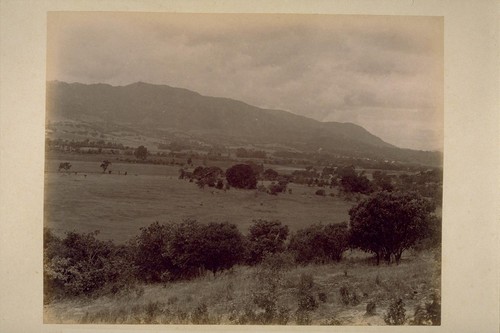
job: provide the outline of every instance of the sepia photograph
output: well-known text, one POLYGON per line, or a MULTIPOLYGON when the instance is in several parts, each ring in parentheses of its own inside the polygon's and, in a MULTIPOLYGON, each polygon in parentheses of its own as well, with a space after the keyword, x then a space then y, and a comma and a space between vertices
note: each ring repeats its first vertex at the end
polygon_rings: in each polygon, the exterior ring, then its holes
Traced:
POLYGON ((57 333, 110 332, 377 332, 498 332, 500 328, 499 168, 500 158, 499 3, 493 0, 353 0, 292 2, 284 0, 219 0, 213 3, 187 0, 1 0, 0 9, 0 331, 57 333))
POLYGON ((444 126, 444 19, 438 16, 266 14, 219 14, 201 13, 48 11, 47 32, 44 196, 43 203, 43 323, 48 324, 333 325, 338 326, 441 325, 441 289, 444 126))

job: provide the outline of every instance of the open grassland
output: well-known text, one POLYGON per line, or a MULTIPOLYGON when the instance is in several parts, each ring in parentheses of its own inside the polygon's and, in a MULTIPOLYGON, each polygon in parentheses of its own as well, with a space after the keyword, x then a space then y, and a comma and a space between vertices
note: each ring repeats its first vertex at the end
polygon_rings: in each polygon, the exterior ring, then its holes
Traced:
MULTIPOLYGON (((385 325, 383 318, 390 304, 394 299, 401 298, 405 305, 406 324, 410 322, 417 305, 431 302, 434 294, 440 289, 440 265, 434 252, 407 253, 399 266, 375 265, 363 254, 355 251, 347 253, 342 263, 319 265, 297 266, 283 270, 279 278, 278 287, 272 296, 278 307, 285 322, 290 325, 297 324, 297 316, 300 282, 303 276, 311 276, 313 282, 308 291, 318 305, 308 313, 311 325, 385 325), (376 304, 370 314, 366 313, 369 302, 376 304)), ((256 295, 265 289, 258 277, 262 272, 262 266, 237 266, 231 270, 215 276, 208 274, 194 280, 161 284, 138 285, 120 291, 116 294, 91 299, 82 297, 69 300, 54 301, 44 307, 44 322, 55 323, 180 324, 201 323, 220 324, 232 324, 245 323, 249 311, 260 312, 253 301, 256 295)))
MULTIPOLYGON (((100 238, 123 242, 138 234, 139 228, 147 226, 156 221, 161 223, 178 222, 189 217, 203 223, 214 222, 228 222, 236 224, 244 234, 254 219, 277 219, 294 231, 313 223, 340 223, 348 220, 348 210, 353 204, 337 197, 314 195, 317 188, 294 184, 288 184, 293 193, 283 193, 275 196, 260 192, 234 189, 224 191, 211 188, 200 189, 193 183, 178 179, 179 166, 119 163, 115 162, 110 166, 111 174, 103 174, 98 161, 69 161, 72 165, 71 173, 57 172, 59 163, 67 161, 47 159, 45 177, 45 225, 59 234, 69 231, 85 233, 100 229, 100 238)), ((334 191, 327 189, 327 194, 334 191)))

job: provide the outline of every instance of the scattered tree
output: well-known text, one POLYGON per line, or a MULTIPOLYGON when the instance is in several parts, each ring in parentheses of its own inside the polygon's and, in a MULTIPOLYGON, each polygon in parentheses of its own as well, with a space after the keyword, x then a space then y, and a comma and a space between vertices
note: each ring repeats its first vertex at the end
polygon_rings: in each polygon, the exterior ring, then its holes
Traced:
POLYGON ((148 155, 148 151, 146 147, 142 145, 135 150, 134 154, 137 159, 145 160, 146 159, 148 155))
POLYGON ((398 264, 403 252, 413 246, 419 240, 429 235, 435 207, 431 202, 414 193, 380 192, 361 202, 350 210, 351 244, 365 251, 373 252, 376 256, 378 265, 381 257, 390 263, 392 255, 398 264))
POLYGON ((109 166, 109 165, 113 164, 110 161, 106 160, 105 160, 101 163, 100 167, 103 169, 103 173, 105 173, 107 169, 109 166))
POLYGON ((233 187, 244 189, 255 189, 257 184, 257 180, 256 175, 254 171, 250 165, 246 164, 237 164, 227 169, 226 174, 226 178, 228 183, 233 187))
POLYGON ((69 171, 71 169, 72 165, 68 162, 61 162, 59 165, 58 172, 60 172, 62 170, 69 171))

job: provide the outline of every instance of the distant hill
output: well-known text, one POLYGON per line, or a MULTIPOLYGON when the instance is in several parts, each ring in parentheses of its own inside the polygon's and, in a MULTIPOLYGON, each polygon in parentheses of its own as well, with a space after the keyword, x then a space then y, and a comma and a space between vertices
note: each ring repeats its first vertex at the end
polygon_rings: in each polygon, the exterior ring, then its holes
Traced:
POLYGON ((139 82, 125 86, 113 86, 105 84, 86 84, 52 81, 47 83, 47 120, 65 119, 107 123, 130 126, 139 131, 150 132, 161 130, 171 130, 208 139, 216 139, 230 143, 280 144, 302 151, 315 151, 320 150, 328 152, 382 157, 428 164, 436 164, 436 153, 400 149, 380 139, 360 126, 351 123, 321 122, 284 111, 258 108, 233 99, 203 96, 190 90, 161 85, 156 85, 139 82))

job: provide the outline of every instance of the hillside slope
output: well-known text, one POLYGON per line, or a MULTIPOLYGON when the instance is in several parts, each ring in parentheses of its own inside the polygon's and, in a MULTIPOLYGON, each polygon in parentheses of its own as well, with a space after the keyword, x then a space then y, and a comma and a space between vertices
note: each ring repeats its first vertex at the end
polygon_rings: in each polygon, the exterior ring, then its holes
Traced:
POLYGON ((203 96, 190 90, 161 85, 156 85, 139 82, 125 86, 113 86, 105 84, 85 84, 53 81, 47 83, 47 120, 66 119, 109 123, 132 126, 139 131, 148 132, 159 130, 172 130, 206 138, 218 138, 225 142, 268 143, 285 145, 303 151, 349 152, 361 156, 374 156, 393 159, 406 159, 410 156, 426 153, 400 149, 380 139, 360 126, 351 123, 321 122, 285 111, 258 108, 239 101, 226 98, 203 96))

